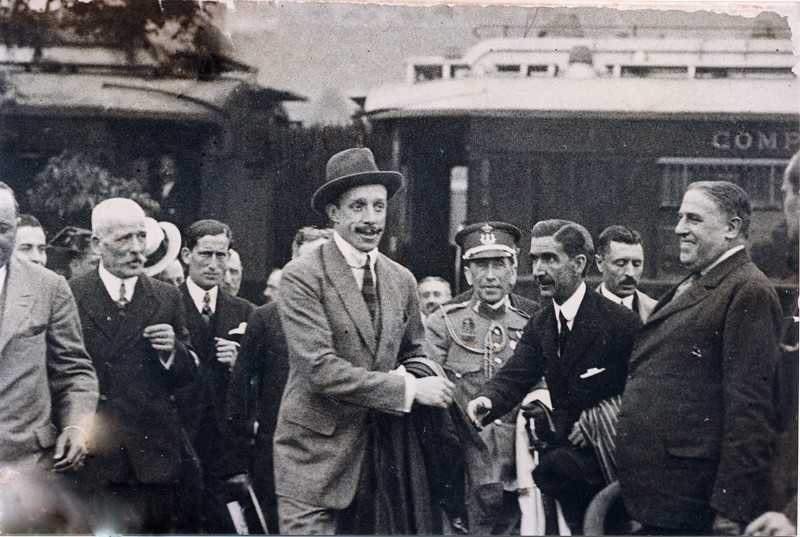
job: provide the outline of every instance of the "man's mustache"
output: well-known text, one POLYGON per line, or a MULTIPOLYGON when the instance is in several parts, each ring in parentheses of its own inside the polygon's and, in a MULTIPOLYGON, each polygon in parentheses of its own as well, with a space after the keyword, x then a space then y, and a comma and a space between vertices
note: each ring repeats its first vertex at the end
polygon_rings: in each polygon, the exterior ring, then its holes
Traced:
POLYGON ((619 283, 622 285, 631 285, 635 286, 638 285, 638 280, 635 278, 628 276, 627 276, 619 283))

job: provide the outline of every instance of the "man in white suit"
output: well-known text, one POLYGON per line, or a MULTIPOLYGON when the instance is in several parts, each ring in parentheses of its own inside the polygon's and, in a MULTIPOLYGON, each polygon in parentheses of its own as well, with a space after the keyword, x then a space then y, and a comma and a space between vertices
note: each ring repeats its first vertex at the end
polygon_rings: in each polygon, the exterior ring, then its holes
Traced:
POLYGON ((602 276, 602 284, 596 289, 600 294, 609 299, 626 307, 639 315, 642 322, 646 322, 657 301, 639 290, 638 286, 642 277, 644 266, 644 253, 640 233, 626 226, 618 225, 612 225, 603 230, 598 238, 597 243, 596 265, 602 276))
POLYGON ((334 230, 333 240, 286 265, 279 288, 279 309, 289 349, 290 370, 279 413, 274 439, 274 464, 281 534, 330 534, 348 531, 342 525, 358 489, 359 495, 367 494, 361 473, 369 466, 366 456, 371 412, 408 413, 414 403, 445 408, 452 400, 453 384, 442 377, 415 379, 397 367, 409 357, 423 356, 424 331, 419 310, 415 279, 408 270, 377 251, 385 224, 388 200, 404 183, 400 173, 379 171, 369 148, 356 148, 337 153, 327 163, 325 184, 312 195, 312 208, 328 217, 334 230))
POLYGON ((0 360, 2 367, 0 384, 0 467, 13 467, 21 471, 54 469, 60 471, 74 469, 82 465, 86 452, 86 443, 98 400, 98 386, 96 374, 84 345, 78 311, 72 294, 64 278, 38 265, 13 256, 17 223, 17 206, 13 191, 4 183, 0 182, 0 341, 0 360))

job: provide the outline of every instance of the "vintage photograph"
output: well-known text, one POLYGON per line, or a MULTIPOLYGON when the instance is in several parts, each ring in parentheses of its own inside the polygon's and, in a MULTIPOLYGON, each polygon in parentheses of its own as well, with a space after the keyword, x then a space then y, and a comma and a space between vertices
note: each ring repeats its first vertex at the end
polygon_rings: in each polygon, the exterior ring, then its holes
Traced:
POLYGON ((800 220, 800 2, 688 2, 381 2, 217 0, 0 0, 0 534, 699 535, 797 535, 798 435, 798 252, 800 220))

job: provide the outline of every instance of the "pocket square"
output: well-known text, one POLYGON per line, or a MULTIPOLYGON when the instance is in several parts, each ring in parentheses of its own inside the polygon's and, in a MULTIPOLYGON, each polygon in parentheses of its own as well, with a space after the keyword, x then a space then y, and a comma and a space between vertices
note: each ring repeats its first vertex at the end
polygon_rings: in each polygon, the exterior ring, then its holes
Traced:
POLYGON ((580 375, 580 378, 583 379, 589 378, 593 376, 597 375, 607 370, 605 369, 607 368, 599 368, 593 367, 588 369, 580 375))
POLYGON ((228 335, 244 335, 245 332, 247 327, 247 323, 245 322, 241 322, 237 327, 230 330, 229 329, 228 335))

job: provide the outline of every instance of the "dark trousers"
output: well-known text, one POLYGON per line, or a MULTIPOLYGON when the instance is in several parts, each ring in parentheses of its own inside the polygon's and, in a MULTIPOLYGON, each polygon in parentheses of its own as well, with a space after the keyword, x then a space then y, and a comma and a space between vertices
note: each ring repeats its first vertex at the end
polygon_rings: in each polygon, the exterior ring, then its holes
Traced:
POLYGON ((153 484, 127 483, 125 484, 109 484, 95 491, 92 501, 94 519, 93 524, 95 532, 102 531, 124 533, 148 533, 155 534, 174 533, 176 526, 176 503, 175 484, 153 484))
POLYGON ((559 446, 547 450, 543 453, 537 466, 532 473, 536 484, 544 494, 559 501, 565 518, 573 534, 582 534, 583 519, 587 507, 594 496, 605 485, 600 467, 592 449, 569 446, 559 446))

